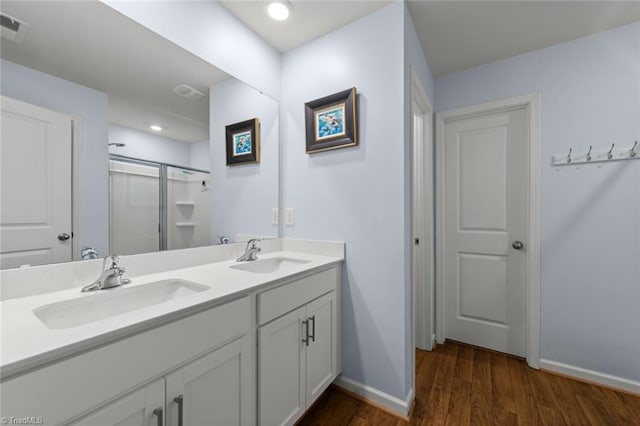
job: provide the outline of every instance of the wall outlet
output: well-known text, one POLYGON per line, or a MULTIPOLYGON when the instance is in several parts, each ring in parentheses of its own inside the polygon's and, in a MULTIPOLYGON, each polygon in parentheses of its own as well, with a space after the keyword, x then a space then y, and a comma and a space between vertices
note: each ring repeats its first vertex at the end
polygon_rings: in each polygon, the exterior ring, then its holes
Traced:
POLYGON ((286 211, 286 225, 291 226, 293 226, 295 223, 295 209, 293 208, 287 208, 286 211))
POLYGON ((271 221, 272 225, 278 225, 279 223, 279 210, 278 208, 274 208, 273 210, 272 208, 272 219, 271 221))

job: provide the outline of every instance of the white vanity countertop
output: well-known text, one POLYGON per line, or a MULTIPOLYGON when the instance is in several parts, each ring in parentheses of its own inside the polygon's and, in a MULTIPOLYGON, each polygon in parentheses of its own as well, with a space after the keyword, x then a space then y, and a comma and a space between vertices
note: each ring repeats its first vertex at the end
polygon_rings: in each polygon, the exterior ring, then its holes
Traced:
POLYGON ((79 287, 70 289, 4 301, 0 303, 0 314, 2 325, 0 367, 3 380, 32 369, 143 331, 150 329, 228 301, 235 299, 269 285, 325 268, 343 261, 344 257, 334 257, 298 252, 278 251, 259 256, 259 260, 282 257, 300 259, 308 262, 288 266, 286 270, 272 273, 255 273, 229 268, 238 264, 235 260, 224 261, 134 277, 131 283, 119 288, 82 294, 79 287), (126 288, 166 279, 180 279, 210 286, 208 290, 188 295, 112 317, 65 329, 50 329, 32 312, 35 308, 61 301, 87 297, 97 297, 126 288))

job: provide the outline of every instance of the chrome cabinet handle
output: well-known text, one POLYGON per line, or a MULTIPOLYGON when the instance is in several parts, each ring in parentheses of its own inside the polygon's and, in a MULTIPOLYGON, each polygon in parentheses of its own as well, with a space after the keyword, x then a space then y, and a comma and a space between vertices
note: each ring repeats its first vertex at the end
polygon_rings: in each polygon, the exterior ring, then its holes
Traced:
POLYGON ((517 250, 521 250, 524 246, 524 244, 520 241, 515 241, 512 243, 512 247, 517 250))
POLYGON ((309 337, 313 343, 314 341, 315 343, 315 315, 314 315, 307 319, 312 322, 312 331, 310 336, 309 337))
POLYGON ((163 426, 163 409, 161 408, 157 408, 152 411, 154 416, 157 416, 157 426, 163 426))
POLYGON ((173 401, 178 405, 178 426, 183 426, 184 414, 183 409, 184 403, 183 405, 184 399, 184 398, 182 394, 175 397, 173 401))
POLYGON ((69 234, 65 233, 61 233, 57 235, 58 240, 63 241, 69 240, 72 237, 69 234))
POLYGON ((305 336, 302 340, 303 344, 304 342, 306 346, 309 346, 309 327, 308 320, 303 320, 302 323, 304 325, 305 329, 305 336))

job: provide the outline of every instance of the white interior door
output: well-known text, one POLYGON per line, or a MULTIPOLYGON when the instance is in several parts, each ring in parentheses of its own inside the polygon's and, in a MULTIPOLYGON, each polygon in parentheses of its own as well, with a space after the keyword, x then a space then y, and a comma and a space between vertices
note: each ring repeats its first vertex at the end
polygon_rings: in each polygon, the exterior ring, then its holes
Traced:
POLYGON ((0 267, 4 269, 28 264, 33 265, 70 261, 72 257, 72 203, 72 122, 71 117, 43 108, 2 96, 1 109, 0 180, 1 183, 0 216, 0 267))
POLYGON ((445 246, 444 297, 445 338, 451 339, 520 356, 525 356, 526 320, 526 259, 528 219, 527 207, 528 193, 528 133, 525 108, 447 122, 445 129, 445 191, 444 242, 445 246))

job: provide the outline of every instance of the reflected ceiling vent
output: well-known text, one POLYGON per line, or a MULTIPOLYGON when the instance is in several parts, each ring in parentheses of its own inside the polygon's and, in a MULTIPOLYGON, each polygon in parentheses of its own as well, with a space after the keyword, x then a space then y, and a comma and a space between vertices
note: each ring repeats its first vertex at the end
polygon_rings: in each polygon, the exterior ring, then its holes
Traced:
POLYGON ((185 84, 181 84, 173 89, 172 91, 177 94, 191 100, 198 100, 203 98, 207 95, 190 86, 185 84))
POLYGON ((22 41, 26 33, 28 26, 28 24, 10 16, 5 14, 0 14, 0 36, 9 40, 19 43, 22 41))

